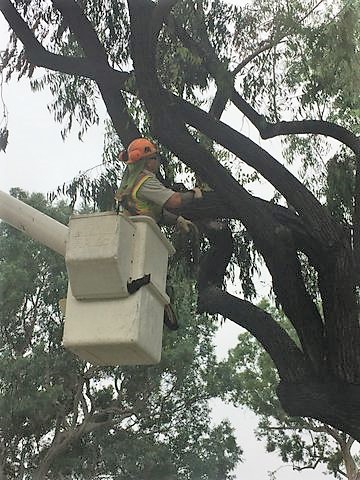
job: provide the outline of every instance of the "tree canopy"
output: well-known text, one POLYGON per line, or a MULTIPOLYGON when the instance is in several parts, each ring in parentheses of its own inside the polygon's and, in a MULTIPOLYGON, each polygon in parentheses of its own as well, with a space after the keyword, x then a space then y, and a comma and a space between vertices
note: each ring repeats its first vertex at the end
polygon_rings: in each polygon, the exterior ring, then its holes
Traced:
POLYGON ((3 67, 8 77, 15 73, 32 77, 37 66, 47 69, 43 78, 33 77, 34 89, 48 84, 54 94, 53 110, 55 118, 64 123, 64 134, 71 128, 74 120, 80 121, 80 135, 88 125, 97 121, 95 98, 101 95, 117 136, 114 145, 125 146, 137 136, 149 135, 163 147, 169 162, 179 162, 209 186, 204 199, 180 212, 202 225, 210 246, 200 265, 198 285, 198 311, 225 316, 243 327, 260 342, 273 360, 279 375, 278 396, 287 414, 317 419, 360 439, 360 328, 359 324, 360 234, 359 51, 359 0, 273 1, 231 3, 220 0, 199 1, 175 0, 91 0, 86 2, 71 0, 2 0, 0 8, 11 29, 10 43, 2 57, 3 67), (228 293, 224 287, 224 275, 235 245, 228 228, 212 219, 229 219, 236 224, 235 232, 244 231, 270 272, 275 296, 295 329, 297 341, 293 340, 272 316, 245 298, 228 293), (286 158, 302 163, 302 176, 295 176, 285 165, 239 131, 244 118, 250 121, 263 140, 280 136, 286 145, 286 158), (276 193, 273 202, 254 196, 239 177, 236 168, 243 161, 272 185, 276 193), (238 111, 238 128, 231 127, 221 120, 225 107, 230 104, 238 111))

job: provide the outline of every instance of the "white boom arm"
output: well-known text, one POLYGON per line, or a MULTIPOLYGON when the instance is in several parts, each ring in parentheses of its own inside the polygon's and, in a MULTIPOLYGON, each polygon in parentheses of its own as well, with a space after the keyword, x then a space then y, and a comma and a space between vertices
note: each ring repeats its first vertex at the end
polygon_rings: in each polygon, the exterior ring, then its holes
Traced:
POLYGON ((19 200, 4 192, 0 191, 0 219, 24 233, 39 242, 64 256, 66 251, 66 244, 68 236, 68 227, 19 200))

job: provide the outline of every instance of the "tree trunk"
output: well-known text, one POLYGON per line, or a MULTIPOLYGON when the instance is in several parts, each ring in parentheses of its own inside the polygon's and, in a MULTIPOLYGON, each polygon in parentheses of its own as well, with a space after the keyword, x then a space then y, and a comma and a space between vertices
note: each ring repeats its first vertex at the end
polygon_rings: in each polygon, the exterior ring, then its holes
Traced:
POLYGON ((310 378, 302 383, 289 383, 281 381, 277 388, 277 393, 283 408, 290 416, 305 417, 311 417, 351 435, 355 440, 360 441, 360 385, 342 383, 335 381, 322 381, 312 378, 310 378))

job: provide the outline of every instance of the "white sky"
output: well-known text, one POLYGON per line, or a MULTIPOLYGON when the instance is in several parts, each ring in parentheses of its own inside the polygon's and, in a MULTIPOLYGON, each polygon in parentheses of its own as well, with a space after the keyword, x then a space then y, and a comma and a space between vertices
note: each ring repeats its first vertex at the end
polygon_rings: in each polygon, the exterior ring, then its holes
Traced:
POLYGON ((0 158, 1 166, 0 189, 6 191, 15 186, 31 191, 40 191, 45 193, 70 180, 80 172, 100 163, 103 148, 102 128, 91 128, 85 137, 83 142, 78 141, 76 132, 71 133, 65 143, 60 136, 61 125, 55 123, 51 114, 47 111, 48 94, 42 92, 37 94, 32 92, 29 85, 23 79, 18 82, 14 81, 3 86, 3 96, 9 112, 9 140, 5 155, 2 151, 0 158))
MULTIPOLYGON (((60 134, 60 125, 55 123, 47 108, 49 101, 49 94, 45 92, 33 93, 25 80, 18 82, 14 80, 3 88, 3 97, 9 112, 9 143, 5 153, 0 151, 0 190, 8 192, 11 187, 20 187, 29 192, 39 192, 46 193, 53 190, 59 185, 70 180, 81 171, 87 170, 101 162, 103 144, 102 127, 94 128, 84 135, 83 142, 78 141, 75 133, 64 142, 60 134)), ((277 475, 277 480, 313 480, 321 478, 327 479, 332 477, 320 475, 321 469, 314 471, 293 472, 290 467, 283 467, 281 459, 274 454, 267 454, 263 445, 254 438, 253 429, 256 425, 255 415, 246 410, 225 405, 218 401, 213 401, 215 423, 225 417, 229 418, 236 429, 238 440, 244 452, 244 462, 239 465, 236 471, 236 480, 245 479, 268 480, 268 471, 280 468, 277 475)), ((222 356, 230 346, 235 345, 240 329, 233 322, 226 321, 217 338, 217 351, 222 356)), ((7 26, 1 16, 0 21, 0 51, 5 47, 7 26)), ((265 146, 277 154, 279 150, 277 142, 261 142, 265 146)), ((245 121, 243 131, 246 134, 251 132, 249 125, 245 121)))

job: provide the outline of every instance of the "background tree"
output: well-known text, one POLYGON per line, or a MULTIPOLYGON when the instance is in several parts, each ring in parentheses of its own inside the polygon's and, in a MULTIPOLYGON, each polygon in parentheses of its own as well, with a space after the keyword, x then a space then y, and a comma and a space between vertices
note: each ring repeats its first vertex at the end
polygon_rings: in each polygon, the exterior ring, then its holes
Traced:
MULTIPOLYGON (((297 332, 297 344, 272 317, 245 299, 231 295, 223 288, 224 272, 232 254, 233 243, 228 230, 218 223, 207 223, 204 229, 210 243, 209 258, 202 260, 198 283, 198 311, 221 314, 245 328, 261 343, 276 365, 280 380, 277 393, 284 409, 291 415, 317 419, 360 439, 360 328, 359 324, 360 192, 358 120, 359 102, 359 0, 280 1, 276 3, 266 0, 238 6, 219 0, 206 1, 94 0, 83 2, 72 0, 33 1, 2 0, 0 9, 12 30, 9 46, 3 57, 3 66, 9 78, 14 72, 32 77, 36 65, 48 69, 44 77, 33 81, 34 89, 49 84, 54 94, 53 112, 56 118, 64 122, 64 134, 71 128, 73 120, 80 120, 81 132, 98 119, 95 107, 96 95, 101 94, 115 131, 123 146, 141 134, 149 133, 212 189, 199 204, 181 212, 194 220, 207 221, 216 218, 237 218, 263 259, 271 275, 276 298, 297 332), (238 111, 240 125, 244 116, 252 123, 263 139, 287 135, 288 152, 318 172, 320 182, 312 189, 306 177, 301 181, 272 156, 241 133, 219 120, 229 101, 238 111), (326 137, 339 141, 347 158, 351 158, 351 206, 345 222, 335 217, 327 206, 325 194, 327 162, 330 156, 321 139, 326 137), (244 188, 236 173, 232 174, 219 151, 222 146, 230 154, 233 165, 240 159, 254 169, 274 187, 283 206, 257 198, 244 188), (308 292, 301 267, 302 255, 314 270, 322 307, 308 292)), ((338 162, 330 164, 336 170, 338 162)))
MULTIPOLYGON (((308 418, 289 417, 283 409, 274 393, 275 387, 279 380, 274 364, 269 356, 248 332, 239 334, 237 346, 230 350, 227 358, 219 365, 218 372, 221 385, 232 385, 232 390, 226 392, 224 400, 231 402, 238 406, 245 406, 254 412, 258 417, 258 424, 255 432, 257 439, 266 441, 266 451, 271 452, 276 451, 284 462, 296 470, 314 469, 326 465, 327 471, 337 478, 346 478, 350 480, 358 480, 360 476, 359 460, 356 454, 352 452, 357 443, 348 435, 318 421, 308 418)), ((266 300, 262 300, 258 306, 267 311, 288 331, 292 338, 296 336, 293 328, 284 315, 266 300)), ((270 478, 276 479, 276 470, 270 473, 270 478)))
MULTIPOLYGON (((162 360, 159 365, 148 367, 93 367, 63 349, 61 344, 63 324, 57 301, 66 294, 67 277, 63 258, 2 223, 0 227, 0 443, 0 477, 5 480, 16 479, 23 480, 111 478, 120 480, 141 479, 151 480, 232 479, 231 472, 242 454, 227 421, 211 426, 208 400, 219 394, 213 381, 213 373, 216 363, 213 344, 215 324, 204 315, 192 315, 195 299, 193 284, 183 276, 180 266, 172 271, 177 283, 174 305, 182 322, 181 328, 177 333, 165 331, 162 360)), ((13 195, 65 223, 68 219, 69 209, 62 203, 54 207, 40 194, 32 194, 30 198, 22 191, 13 189, 13 195)))

